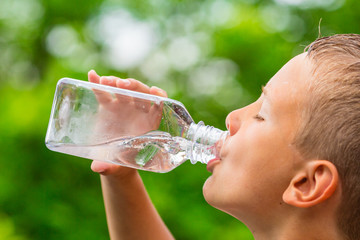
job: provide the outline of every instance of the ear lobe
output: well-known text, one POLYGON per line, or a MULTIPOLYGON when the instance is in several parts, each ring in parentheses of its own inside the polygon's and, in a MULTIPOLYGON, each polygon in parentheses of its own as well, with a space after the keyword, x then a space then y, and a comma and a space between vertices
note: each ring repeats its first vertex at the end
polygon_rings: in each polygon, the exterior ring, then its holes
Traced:
POLYGON ((298 207, 305 208, 314 206, 324 201, 329 198, 333 194, 336 189, 338 182, 338 173, 336 168, 333 163, 325 160, 315 160, 317 161, 312 161, 305 165, 294 177, 285 191, 283 195, 283 201, 291 205, 298 207))

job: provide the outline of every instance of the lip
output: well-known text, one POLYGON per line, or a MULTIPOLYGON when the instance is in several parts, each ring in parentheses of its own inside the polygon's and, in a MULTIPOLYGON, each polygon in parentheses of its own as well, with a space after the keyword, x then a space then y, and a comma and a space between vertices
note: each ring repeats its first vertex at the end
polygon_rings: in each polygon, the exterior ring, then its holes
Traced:
POLYGON ((212 173, 215 166, 215 165, 221 161, 220 158, 213 158, 215 159, 211 159, 207 164, 207 168, 206 166, 207 171, 208 171, 212 173))

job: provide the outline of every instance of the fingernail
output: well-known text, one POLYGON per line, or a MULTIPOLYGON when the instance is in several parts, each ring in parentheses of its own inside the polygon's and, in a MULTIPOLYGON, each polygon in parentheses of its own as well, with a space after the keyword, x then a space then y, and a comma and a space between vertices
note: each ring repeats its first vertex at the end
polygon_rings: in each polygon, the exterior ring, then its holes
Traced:
POLYGON ((98 76, 97 72, 95 70, 91 69, 88 73, 90 74, 94 74, 98 76))
POLYGON ((159 87, 153 86, 151 87, 157 91, 157 92, 161 92, 162 91, 159 87))
POLYGON ((154 88, 158 93, 162 95, 166 95, 166 92, 162 89, 158 87, 154 86, 151 88, 154 88))
POLYGON ((120 80, 124 86, 129 86, 130 85, 130 81, 127 79, 120 79, 120 80))
POLYGON ((103 174, 105 173, 107 169, 106 165, 102 164, 104 163, 99 164, 97 161, 93 161, 91 165, 91 170, 96 173, 103 174))

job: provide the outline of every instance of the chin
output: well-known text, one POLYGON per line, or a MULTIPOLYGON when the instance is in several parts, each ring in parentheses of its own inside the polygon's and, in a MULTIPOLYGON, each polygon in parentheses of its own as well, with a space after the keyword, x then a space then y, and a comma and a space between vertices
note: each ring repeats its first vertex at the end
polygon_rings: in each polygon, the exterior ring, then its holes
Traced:
POLYGON ((205 182, 203 186, 203 194, 204 198, 208 204, 218 209, 222 210, 221 207, 224 203, 225 197, 219 189, 222 189, 220 188, 215 186, 215 184, 214 180, 212 176, 210 176, 205 182))
POLYGON ((241 199, 236 198, 236 196, 231 192, 226 192, 222 186, 216 185, 213 176, 210 176, 205 182, 203 186, 203 195, 206 202, 213 207, 230 215, 238 219, 239 219, 237 215, 239 208, 241 208, 246 209, 245 205, 240 204, 242 203, 241 199))
POLYGON ((214 193, 212 186, 212 176, 210 176, 205 182, 202 189, 204 198, 208 204, 213 205, 214 193))

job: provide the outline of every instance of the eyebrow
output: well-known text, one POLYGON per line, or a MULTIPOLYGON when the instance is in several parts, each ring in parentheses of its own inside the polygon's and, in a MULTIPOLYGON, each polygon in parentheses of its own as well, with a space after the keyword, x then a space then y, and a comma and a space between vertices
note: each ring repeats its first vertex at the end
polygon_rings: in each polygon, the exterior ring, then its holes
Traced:
POLYGON ((267 86, 262 86, 261 88, 264 98, 266 98, 270 103, 271 101, 271 99, 269 97, 268 91, 266 87, 267 86))
POLYGON ((265 86, 261 86, 262 93, 266 96, 267 96, 267 88, 266 90, 265 86))

